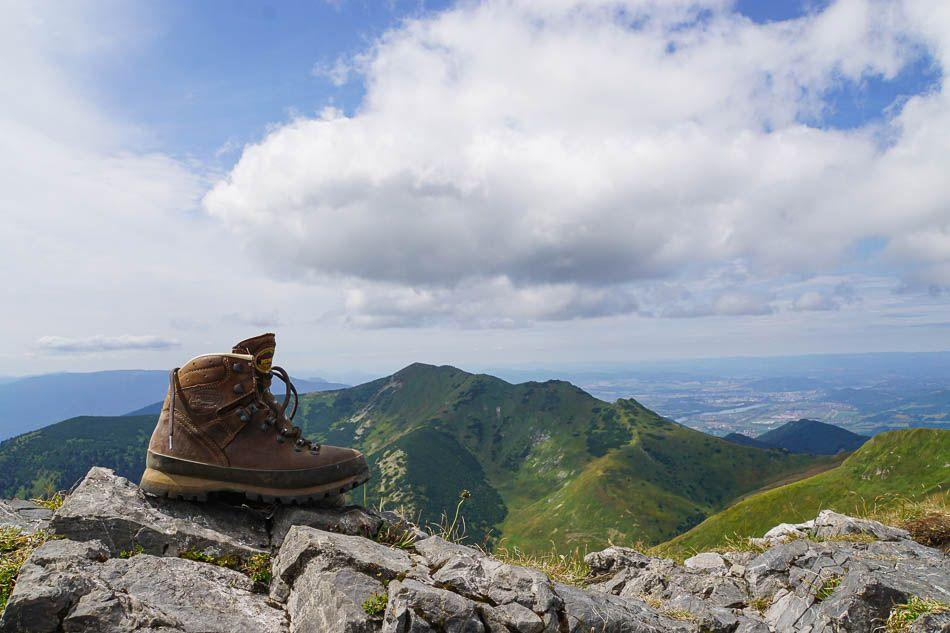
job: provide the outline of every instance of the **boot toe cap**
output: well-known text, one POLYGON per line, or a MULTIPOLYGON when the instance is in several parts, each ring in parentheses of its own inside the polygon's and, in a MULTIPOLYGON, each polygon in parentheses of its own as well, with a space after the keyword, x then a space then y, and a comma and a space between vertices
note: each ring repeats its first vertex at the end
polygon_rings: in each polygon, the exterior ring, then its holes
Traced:
POLYGON ((365 474, 368 475, 368 465, 364 455, 360 451, 350 448, 322 445, 316 456, 318 464, 313 467, 314 474, 319 479, 324 479, 328 474, 333 473, 339 479, 365 474))

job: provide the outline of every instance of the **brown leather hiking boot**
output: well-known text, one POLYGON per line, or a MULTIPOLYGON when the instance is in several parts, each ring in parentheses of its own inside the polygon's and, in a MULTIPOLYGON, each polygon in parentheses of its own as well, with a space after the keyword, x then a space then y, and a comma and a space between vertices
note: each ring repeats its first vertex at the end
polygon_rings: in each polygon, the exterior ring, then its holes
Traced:
POLYGON ((170 371, 169 391, 148 448, 147 465, 140 487, 147 492, 168 497, 201 500, 212 492, 238 492, 250 499, 301 503, 341 493, 368 481, 369 473, 365 457, 356 450, 316 444, 303 438, 300 429, 290 424, 297 410, 297 393, 286 371, 272 364, 275 347, 275 334, 265 334, 240 342, 230 354, 209 354, 196 357, 180 368, 170 371), (286 383, 286 394, 282 404, 276 401, 269 388, 274 375, 286 383), (292 397, 294 407, 286 414, 292 397))

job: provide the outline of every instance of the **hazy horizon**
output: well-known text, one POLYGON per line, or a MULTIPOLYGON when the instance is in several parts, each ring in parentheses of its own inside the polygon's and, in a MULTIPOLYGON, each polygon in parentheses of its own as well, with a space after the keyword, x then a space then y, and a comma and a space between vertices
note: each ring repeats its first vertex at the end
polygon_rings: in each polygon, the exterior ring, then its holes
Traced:
MULTIPOLYGON (((510 382, 517 382, 522 380, 559 379, 569 380, 571 376, 579 374, 655 374, 659 377, 665 371, 689 371, 714 375, 729 375, 736 372, 747 373, 753 368, 765 366, 770 368, 763 375, 795 375, 811 371, 832 360, 846 361, 872 357, 886 361, 900 357, 933 357, 945 361, 946 369, 950 373, 950 349, 931 351, 871 351, 852 353, 822 353, 787 355, 758 355, 681 358, 658 358, 623 361, 573 361, 557 364, 535 363, 528 362, 490 365, 443 362, 430 362, 424 359, 409 359, 375 371, 353 367, 334 371, 300 365, 288 367, 295 377, 307 379, 323 379, 327 381, 354 385, 390 375, 412 364, 449 365, 468 372, 494 374, 510 382), (789 368, 788 361, 799 361, 789 368)), ((167 367, 119 366, 102 369, 73 369, 60 371, 17 374, 0 374, 0 382, 54 374, 150 371, 167 371, 167 367)))

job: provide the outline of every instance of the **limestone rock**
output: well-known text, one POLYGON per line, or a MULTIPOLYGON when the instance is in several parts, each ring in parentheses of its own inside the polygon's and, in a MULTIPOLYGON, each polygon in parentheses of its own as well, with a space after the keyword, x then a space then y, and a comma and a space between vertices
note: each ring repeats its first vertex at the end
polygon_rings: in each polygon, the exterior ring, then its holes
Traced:
POLYGON ((30 533, 46 528, 54 512, 31 501, 12 499, 14 500, 0 500, 0 527, 11 527, 16 528, 23 532, 30 533))
POLYGON ((99 539, 115 555, 123 551, 132 551, 139 547, 149 554, 175 556, 184 551, 194 550, 217 556, 229 554, 246 556, 265 551, 270 544, 264 517, 250 509, 212 503, 194 503, 147 496, 133 483, 105 468, 93 468, 52 517, 51 527, 57 534, 76 541, 99 539))
POLYGON ((286 631, 284 612, 269 605, 264 596, 253 592, 254 583, 244 575, 231 570, 179 558, 140 555, 127 559, 99 560, 109 550, 97 542, 51 541, 37 550, 25 566, 0 622, 1 632, 121 632, 146 629, 150 630, 205 633, 223 633, 235 630, 274 633, 286 631))
POLYGON ((422 633, 426 632, 463 633, 484 633, 486 629, 479 614, 476 603, 450 591, 423 584, 413 580, 389 583, 389 600, 382 628, 383 633, 422 633))
POLYGON ((910 627, 909 633, 950 633, 950 611, 937 614, 926 614, 918 618, 910 627))
POLYGON ((575 633, 587 633, 594 631, 605 633, 641 633, 684 632, 696 629, 686 624, 661 616, 641 602, 628 601, 609 594, 600 594, 565 585, 557 584, 556 590, 564 605, 563 621, 566 626, 560 629, 575 633))
MULTIPOLYGON (((145 496, 134 484, 103 469, 93 469, 55 515, 28 502, 0 502, 0 522, 29 530, 51 528, 61 537, 37 548, 23 566, 14 591, 0 620, 0 633, 159 631, 166 633, 236 631, 292 633, 660 633, 867 632, 885 620, 894 606, 916 596, 950 603, 950 563, 946 554, 912 541, 904 531, 826 511, 813 521, 776 526, 759 541, 767 551, 700 553, 681 564, 615 546, 584 557, 592 572, 584 588, 555 583, 538 570, 503 563, 479 550, 425 535, 395 515, 349 506, 279 508, 271 518, 247 507, 213 503, 174 502, 145 496), (236 571, 177 557, 185 550, 242 556, 266 552, 274 555, 269 595, 249 577, 236 571), (411 533, 416 539, 408 551, 383 544, 389 528, 411 533)), ((950 614, 930 614, 913 623, 911 631, 950 633, 950 614)))
POLYGON ((307 569, 296 579, 286 607, 290 622, 290 633, 374 633, 380 629, 382 619, 366 612, 363 605, 375 596, 386 596, 387 590, 380 581, 350 569, 323 571, 315 567, 307 569))
POLYGON ((280 506, 272 518, 271 534, 273 547, 280 547, 289 530, 294 526, 309 526, 320 530, 355 536, 371 538, 376 535, 383 523, 382 517, 376 513, 357 506, 339 507, 306 507, 280 506))
POLYGON ((285 583, 292 584, 298 575, 311 565, 321 570, 328 570, 349 568, 374 577, 389 580, 408 575, 412 567, 412 561, 405 551, 389 547, 361 537, 331 533, 303 526, 294 526, 289 532, 280 549, 274 564, 274 575, 285 583))
POLYGON ((712 572, 724 571, 728 568, 725 560, 720 554, 712 552, 707 552, 698 554, 684 561, 684 566, 689 569, 694 569, 712 572))
POLYGON ((815 536, 822 538, 829 538, 853 535, 869 535, 881 540, 889 541, 909 539, 910 535, 907 531, 885 525, 876 521, 855 518, 833 512, 829 510, 822 510, 814 522, 814 526, 812 530, 815 536))
POLYGON ((416 546, 433 567, 432 579, 438 586, 446 588, 471 599, 490 603, 497 606, 516 603, 539 614, 554 614, 560 609, 561 604, 550 580, 539 571, 503 563, 488 557, 473 549, 449 543, 437 537, 431 537, 416 546))

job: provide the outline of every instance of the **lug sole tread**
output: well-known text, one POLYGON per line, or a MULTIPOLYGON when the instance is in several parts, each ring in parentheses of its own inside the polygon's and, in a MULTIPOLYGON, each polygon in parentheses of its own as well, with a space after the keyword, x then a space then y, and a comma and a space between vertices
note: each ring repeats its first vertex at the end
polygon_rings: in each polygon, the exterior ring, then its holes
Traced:
POLYGON ((338 496, 367 482, 371 478, 368 473, 353 476, 337 482, 332 482, 304 489, 284 490, 263 488, 241 484, 203 479, 179 475, 172 475, 147 467, 140 487, 147 493, 155 496, 188 501, 207 502, 209 495, 224 494, 234 494, 243 495, 247 500, 288 505, 306 505, 338 496))

